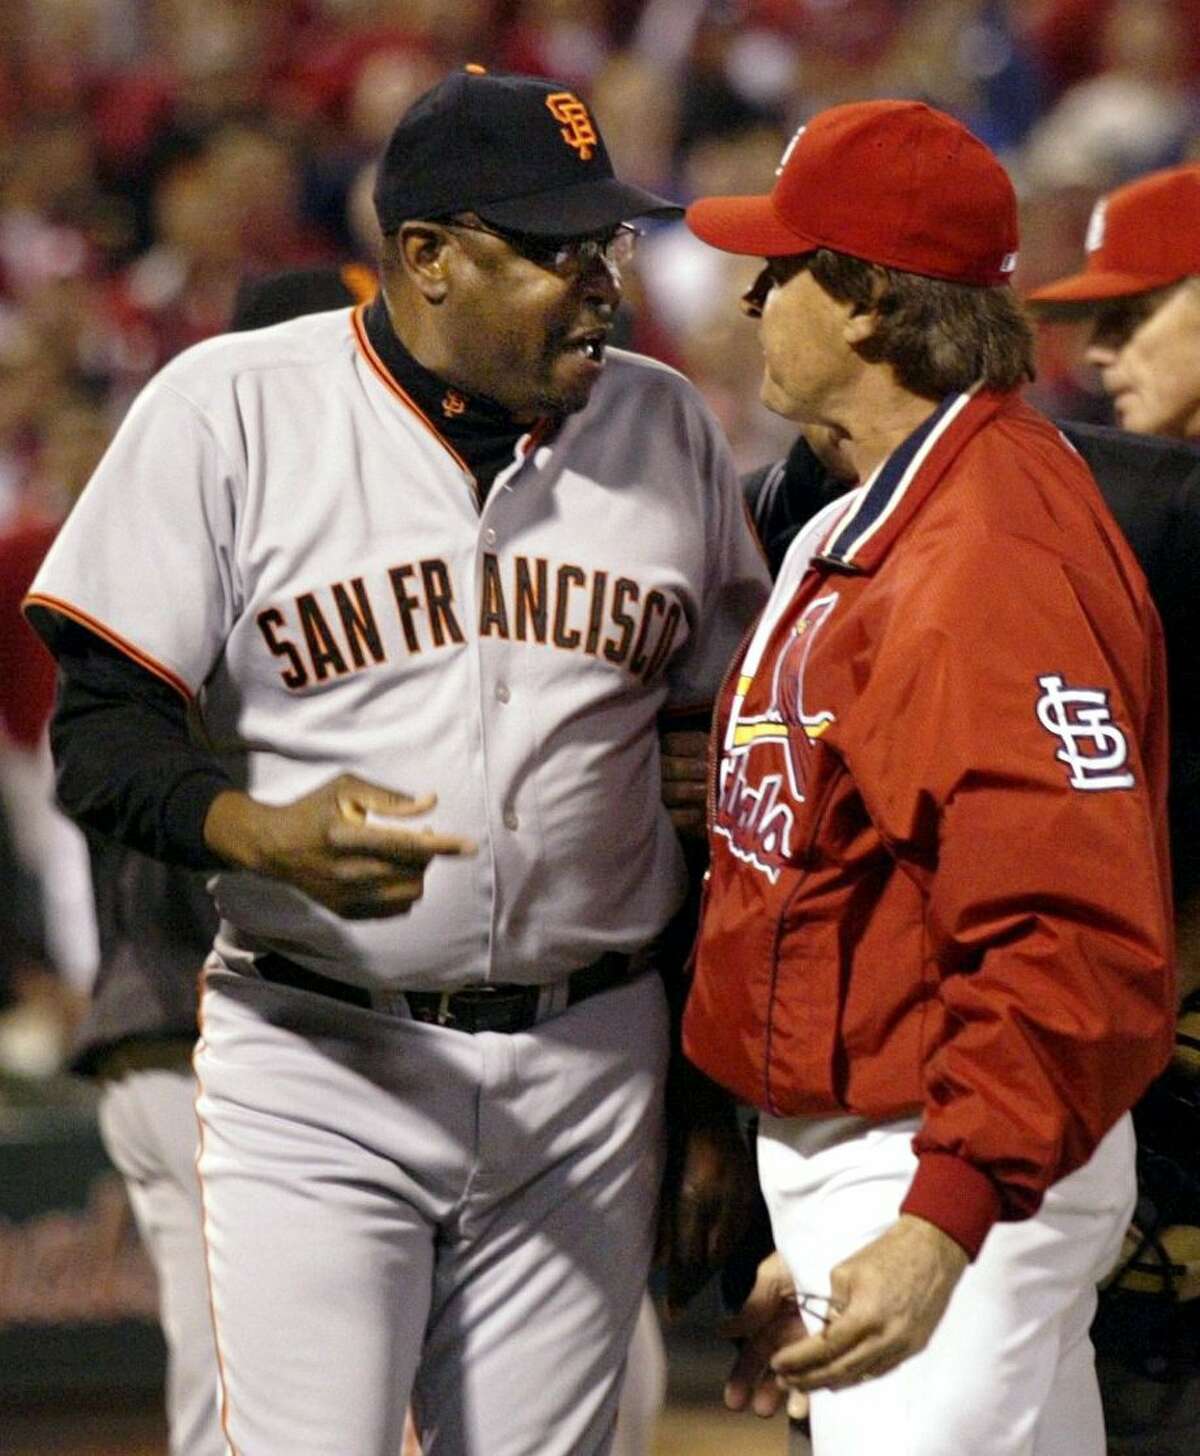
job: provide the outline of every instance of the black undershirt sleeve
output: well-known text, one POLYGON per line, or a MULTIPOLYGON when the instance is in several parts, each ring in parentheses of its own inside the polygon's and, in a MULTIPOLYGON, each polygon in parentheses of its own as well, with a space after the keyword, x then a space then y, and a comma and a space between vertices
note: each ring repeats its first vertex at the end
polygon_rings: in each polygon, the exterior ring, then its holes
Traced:
POLYGON ((84 628, 59 620, 53 644, 60 670, 57 700, 50 727, 59 805, 77 823, 154 858, 194 869, 220 868, 222 862, 205 845, 202 828, 211 802, 233 783, 212 754, 191 740, 185 701, 167 684, 84 628))

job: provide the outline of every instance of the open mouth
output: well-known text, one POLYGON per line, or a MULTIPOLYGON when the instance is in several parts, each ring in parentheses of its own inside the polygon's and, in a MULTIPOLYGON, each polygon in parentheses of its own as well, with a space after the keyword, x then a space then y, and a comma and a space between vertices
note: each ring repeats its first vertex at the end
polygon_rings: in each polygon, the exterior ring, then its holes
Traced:
POLYGON ((574 336, 568 343, 568 350, 579 353, 591 363, 600 364, 604 360, 607 343, 607 331, 597 330, 574 336))

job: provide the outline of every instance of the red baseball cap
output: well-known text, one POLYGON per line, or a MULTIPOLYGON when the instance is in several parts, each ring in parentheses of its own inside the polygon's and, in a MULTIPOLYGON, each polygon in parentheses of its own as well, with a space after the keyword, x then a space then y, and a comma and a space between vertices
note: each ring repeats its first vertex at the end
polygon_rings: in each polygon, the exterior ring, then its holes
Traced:
POLYGON ((1089 303, 1139 294, 1175 283, 1200 272, 1200 165, 1185 165, 1157 171, 1117 189, 1095 203, 1085 239, 1086 261, 1082 272, 1031 291, 1027 296, 1031 303, 1089 303))
POLYGON ((904 271, 967 284, 990 286, 1007 283, 1015 266, 1018 242, 1016 197, 1008 175, 989 149, 953 118, 921 103, 889 100, 840 105, 821 112, 797 132, 782 157, 773 191, 765 196, 717 197, 698 200, 687 210, 686 221, 697 237, 724 251, 767 257, 793 255, 823 247, 904 271))

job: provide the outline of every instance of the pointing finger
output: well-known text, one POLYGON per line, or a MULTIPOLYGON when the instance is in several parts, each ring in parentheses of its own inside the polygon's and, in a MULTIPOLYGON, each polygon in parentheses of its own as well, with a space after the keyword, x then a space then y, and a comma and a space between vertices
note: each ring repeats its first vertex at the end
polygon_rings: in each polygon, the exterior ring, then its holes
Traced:
POLYGON ((334 823, 329 829, 329 842, 335 849, 358 855, 373 855, 389 863, 420 868, 428 864, 435 856, 471 856, 477 851, 477 842, 467 837, 438 833, 428 829, 406 828, 398 824, 394 827, 385 828, 359 823, 334 823))

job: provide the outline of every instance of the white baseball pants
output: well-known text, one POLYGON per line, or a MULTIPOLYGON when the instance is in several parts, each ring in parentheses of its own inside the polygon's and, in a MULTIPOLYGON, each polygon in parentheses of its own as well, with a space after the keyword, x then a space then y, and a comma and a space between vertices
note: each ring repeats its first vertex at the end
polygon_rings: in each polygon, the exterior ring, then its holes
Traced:
MULTIPOLYGON (((1107 1135, 1087 1164, 1051 1187, 1037 1216, 1025 1222, 994 1225, 977 1259, 967 1268, 927 1348, 884 1377, 836 1392, 818 1391, 811 1398, 813 1456, 1094 1456, 1105 1453, 1104 1427, 1089 1330, 1096 1303, 1096 1285, 1114 1264, 1136 1199, 1132 1121, 1126 1115, 1107 1135)), ((761 1118, 758 1147, 760 1174, 778 1246, 800 1290, 828 1295, 830 1269, 894 1223, 917 1164, 910 1143, 917 1124, 914 1118, 873 1126, 858 1118, 778 1119, 761 1118)))
POLYGON ((425 1456, 604 1456, 612 1444, 621 1371, 648 1273, 661 1169, 667 1015, 659 977, 651 975, 593 997, 526 1032, 468 1034, 381 1014, 209 965, 196 1063, 205 1225, 227 1436, 234 1456, 395 1456, 410 1390, 425 1456))

